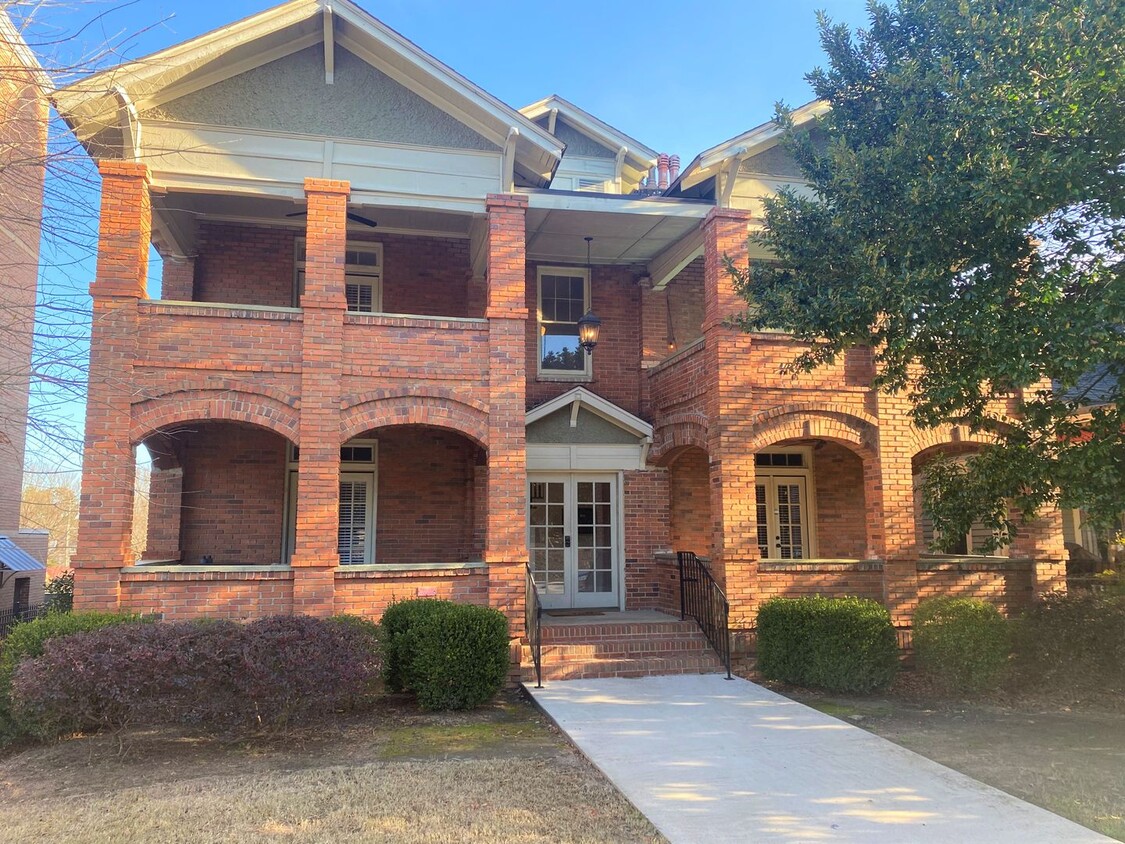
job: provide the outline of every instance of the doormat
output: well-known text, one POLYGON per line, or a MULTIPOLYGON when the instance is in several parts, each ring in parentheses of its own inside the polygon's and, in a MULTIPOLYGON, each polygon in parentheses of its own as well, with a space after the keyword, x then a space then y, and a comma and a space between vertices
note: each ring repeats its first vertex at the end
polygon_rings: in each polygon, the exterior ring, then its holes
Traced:
POLYGON ((600 616, 606 614, 602 611, 598 610, 576 609, 556 609, 554 610, 544 610, 544 614, 553 617, 570 617, 593 616, 600 616))

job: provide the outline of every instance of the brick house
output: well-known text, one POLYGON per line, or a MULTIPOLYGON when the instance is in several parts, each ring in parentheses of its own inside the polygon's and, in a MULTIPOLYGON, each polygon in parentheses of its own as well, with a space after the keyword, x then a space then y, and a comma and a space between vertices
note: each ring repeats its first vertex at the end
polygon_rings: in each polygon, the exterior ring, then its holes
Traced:
POLYGON ((527 563, 547 608, 679 611, 675 550, 695 550, 726 589, 736 632, 750 629, 757 606, 771 595, 856 594, 884 600, 903 626, 920 596, 941 593, 985 595, 1009 611, 1062 584, 1065 572, 1059 514, 1028 527, 1005 558, 971 556, 971 538, 948 543, 949 554, 934 556, 915 490, 928 459, 980 445, 966 429, 915 430, 903 399, 872 390, 872 356, 859 348, 838 365, 794 378, 778 371, 798 347, 782 333, 741 334, 723 324, 741 306, 722 267, 723 256, 747 263, 763 195, 799 178, 769 123, 706 151, 685 168, 557 96, 516 111, 495 99, 348 1, 296 0, 58 92, 57 106, 101 168, 103 187, 76 594, 77 606, 241 618, 276 612, 379 614, 394 599, 435 595, 501 607, 522 636, 527 563), (130 551, 135 451, 143 444, 153 459, 147 552, 136 561, 130 551), (602 322, 592 355, 578 346, 578 319, 591 310, 602 322), (146 289, 150 242, 164 259, 160 297, 146 289))
POLYGON ((47 531, 20 528, 20 520, 39 256, 39 247, 47 141, 48 98, 52 85, 6 12, 0 9, 0 337, 4 337, 0 347, 0 620, 43 604, 48 538, 47 531))

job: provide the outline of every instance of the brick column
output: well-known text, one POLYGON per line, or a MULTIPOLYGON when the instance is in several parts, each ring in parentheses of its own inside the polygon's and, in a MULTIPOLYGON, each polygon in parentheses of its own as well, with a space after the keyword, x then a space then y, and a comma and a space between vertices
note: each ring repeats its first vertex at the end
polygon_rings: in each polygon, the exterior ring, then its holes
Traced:
POLYGON ((640 281, 641 305, 641 370, 639 374, 640 382, 640 416, 647 418, 651 418, 650 389, 648 370, 657 365, 670 354, 668 347, 669 328, 668 321, 668 297, 667 288, 657 291, 652 288, 651 278, 640 281))
POLYGON ((1010 556, 1014 558, 1026 558, 1032 560, 1032 588, 1034 598, 1040 598, 1053 591, 1066 592, 1066 565, 1067 555, 1063 537, 1062 512, 1055 506, 1043 509, 1034 521, 1021 525, 1016 515, 1011 516, 1017 523, 1017 532, 1010 548, 1010 556))
POLYGON ((340 414, 344 315, 346 311, 345 285, 346 213, 350 188, 347 181, 306 178, 307 213, 305 289, 300 301, 303 312, 300 441, 296 546, 291 562, 294 572, 294 612, 320 616, 332 615, 334 604, 334 572, 338 564, 340 414))
POLYGON ((747 212, 730 209, 713 209, 702 224, 704 239, 704 332, 708 384, 707 397, 709 471, 711 502, 713 571, 726 590, 731 606, 731 626, 736 629, 747 629, 755 624, 758 551, 756 525, 754 453, 750 450, 749 414, 745 411, 750 389, 744 368, 745 352, 752 340, 746 334, 724 327, 724 320, 745 308, 745 302, 736 293, 723 261, 728 256, 739 267, 748 268, 747 212))
POLYGON ((78 543, 73 565, 75 572, 75 608, 79 610, 110 610, 118 607, 120 569, 133 563, 131 540, 136 458, 130 441, 132 380, 138 327, 137 301, 145 296, 151 229, 151 203, 148 167, 133 162, 103 161, 98 163, 103 182, 96 278, 90 289, 93 302, 89 376, 78 543))
POLYGON ((871 549, 884 558, 884 601, 896 626, 910 625, 918 600, 918 579, 917 568, 919 552, 915 518, 912 461, 913 435, 910 416, 910 402, 905 397, 876 392, 874 396, 879 420, 879 451, 877 463, 877 487, 872 491, 882 498, 883 548, 871 549))
POLYGON ((161 289, 161 299, 176 301, 192 301, 194 292, 194 285, 195 257, 189 257, 168 255, 163 257, 163 267, 161 289))
POLYGON ((487 305, 489 325, 489 427, 487 483, 487 520, 485 560, 489 565, 489 604, 507 613, 513 636, 522 635, 525 574, 527 556, 525 514, 527 481, 525 440, 526 370, 526 243, 525 218, 528 199, 518 195, 496 194, 487 197, 488 223, 487 305))

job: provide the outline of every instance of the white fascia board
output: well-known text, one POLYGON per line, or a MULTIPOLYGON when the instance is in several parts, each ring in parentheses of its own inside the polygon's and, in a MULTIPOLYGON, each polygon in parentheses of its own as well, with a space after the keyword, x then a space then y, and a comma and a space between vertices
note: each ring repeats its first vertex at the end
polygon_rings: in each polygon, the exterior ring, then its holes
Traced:
POLYGON ((669 200, 663 201, 607 194, 589 194, 574 192, 524 191, 516 190, 528 196, 530 209, 584 211, 668 217, 703 220, 714 206, 708 203, 669 200))
MULTIPOLYGON (((13 51, 18 61, 33 78, 41 92, 46 93, 54 90, 54 85, 42 67, 37 58, 5 11, 0 8, 0 40, 6 43, 13 51)), ((13 72, 8 70, 9 75, 13 72)))
POLYGON ((647 265, 653 290, 661 290, 692 261, 704 254, 704 243, 701 229, 694 229, 654 257, 647 265))
MULTIPOLYGON (((699 154, 680 175, 676 183, 682 188, 688 188, 717 173, 724 163, 733 157, 744 158, 760 153, 775 145, 783 136, 783 128, 775 121, 771 120, 699 154)), ((830 111, 830 105, 824 101, 813 101, 794 110, 792 116, 795 125, 799 126, 810 122, 830 111)))
POLYGON ((627 149, 626 157, 639 171, 646 171, 656 163, 659 154, 634 138, 624 133, 570 102, 556 95, 552 95, 537 102, 520 109, 521 113, 533 121, 554 109, 576 129, 607 148, 616 151, 622 147, 627 149))
POLYGON ((639 438, 651 438, 653 431, 652 425, 598 395, 583 387, 578 386, 540 405, 528 412, 525 418, 525 424, 531 424, 579 401, 582 406, 606 420, 639 438))

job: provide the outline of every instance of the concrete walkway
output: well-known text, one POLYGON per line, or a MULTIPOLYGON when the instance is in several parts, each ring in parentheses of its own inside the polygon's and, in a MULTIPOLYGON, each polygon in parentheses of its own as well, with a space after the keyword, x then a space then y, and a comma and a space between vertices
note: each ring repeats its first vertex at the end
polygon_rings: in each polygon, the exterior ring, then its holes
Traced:
POLYGON ((736 842, 1016 842, 1020 844, 1111 841, 1105 837, 938 764, 865 731, 741 679, 729 681, 716 674, 644 678, 558 681, 527 691, 576 744, 659 829, 673 844, 736 842))

